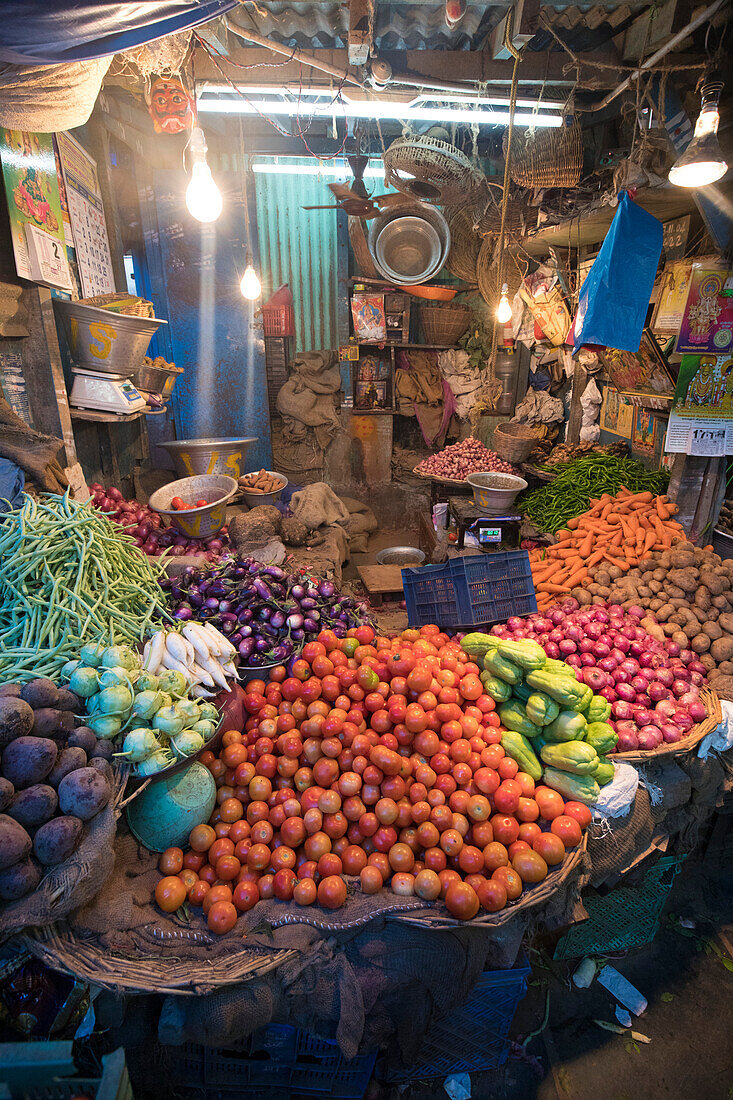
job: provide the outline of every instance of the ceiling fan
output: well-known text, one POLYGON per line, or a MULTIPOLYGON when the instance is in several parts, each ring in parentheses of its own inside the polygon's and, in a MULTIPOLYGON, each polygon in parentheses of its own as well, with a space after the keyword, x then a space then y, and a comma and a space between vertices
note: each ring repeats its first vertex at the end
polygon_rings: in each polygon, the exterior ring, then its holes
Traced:
POLYGON ((351 185, 332 183, 327 185, 336 200, 336 206, 328 205, 304 206, 304 210, 325 209, 340 209, 350 216, 369 219, 377 216, 383 207, 402 203, 406 200, 402 194, 387 194, 369 197, 363 181, 364 172, 369 158, 360 154, 346 157, 354 177, 351 185))

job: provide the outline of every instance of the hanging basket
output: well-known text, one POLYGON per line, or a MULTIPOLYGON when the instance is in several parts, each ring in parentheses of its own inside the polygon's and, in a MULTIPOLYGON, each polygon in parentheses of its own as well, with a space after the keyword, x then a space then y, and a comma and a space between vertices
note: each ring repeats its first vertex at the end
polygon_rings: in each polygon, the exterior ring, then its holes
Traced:
POLYGON ((463 207, 450 211, 447 216, 451 237, 451 248, 446 264, 448 271, 457 278, 472 283, 476 281, 476 264, 482 241, 478 234, 474 230, 474 216, 471 208, 463 207))
MULTIPOLYGON (((556 187, 575 187, 580 179, 583 165, 583 147, 581 126, 576 120, 569 125, 554 129, 542 129, 534 131, 515 131, 512 142, 510 172, 512 182, 522 187, 533 188, 556 187)), ((506 155, 507 136, 505 132, 504 141, 504 151, 506 155)))
POLYGON ((425 135, 397 138, 384 153, 385 183, 415 199, 444 206, 465 204, 467 198, 475 189, 480 178, 469 158, 459 149, 447 142, 425 135))
POLYGON ((506 461, 516 465, 526 461, 538 441, 545 435, 547 430, 545 425, 530 425, 508 422, 497 426, 494 431, 492 446, 498 455, 506 461))
POLYGON ((436 346, 440 345, 453 346, 469 327, 472 312, 468 306, 454 303, 442 303, 435 305, 420 305, 420 317, 426 344, 436 346))
MULTIPOLYGON (((479 202, 474 204, 473 212, 475 232, 482 237, 492 236, 497 238, 500 234, 501 224, 502 198, 501 191, 491 188, 486 191, 479 202)), ((523 197, 510 195, 507 205, 505 220, 505 241, 509 242, 512 237, 521 236, 525 232, 526 214, 525 202, 523 197)))
POLYGON ((491 237, 485 237, 478 256, 476 267, 476 279, 479 291, 487 304, 494 309, 498 304, 503 283, 507 283, 509 300, 511 301, 521 285, 523 273, 517 262, 516 258, 510 253, 505 252, 502 275, 500 284, 498 265, 494 255, 496 246, 495 240, 491 237))

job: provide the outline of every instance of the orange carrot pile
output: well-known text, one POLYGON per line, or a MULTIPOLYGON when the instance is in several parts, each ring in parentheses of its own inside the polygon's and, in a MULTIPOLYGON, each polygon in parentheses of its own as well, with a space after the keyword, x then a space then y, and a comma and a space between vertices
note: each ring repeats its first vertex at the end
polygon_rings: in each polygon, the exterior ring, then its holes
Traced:
POLYGON ((678 507, 664 496, 653 496, 651 492, 632 493, 623 487, 614 497, 604 493, 599 499, 591 499, 591 508, 583 514, 568 521, 567 526, 557 532, 557 544, 529 552, 533 579, 539 610, 543 609, 586 582, 592 569, 603 560, 625 572, 654 550, 664 551, 679 541, 686 541, 686 535, 681 525, 672 519, 678 507))

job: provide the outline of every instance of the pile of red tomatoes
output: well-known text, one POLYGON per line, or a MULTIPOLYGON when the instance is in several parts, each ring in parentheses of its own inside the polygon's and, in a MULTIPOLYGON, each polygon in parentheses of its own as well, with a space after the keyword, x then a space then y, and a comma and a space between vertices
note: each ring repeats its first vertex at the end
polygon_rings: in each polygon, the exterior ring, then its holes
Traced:
POLYGON ((163 910, 173 912, 185 901, 202 907, 212 932, 227 933, 241 914, 264 898, 337 909, 347 901, 347 876, 353 877, 351 888, 372 895, 387 885, 395 895, 443 900, 450 915, 465 921, 483 910, 496 913, 548 875, 580 841, 591 816, 588 808, 536 783, 504 753, 495 701, 483 691, 477 664, 434 625, 406 631, 394 638, 377 637, 369 626, 360 626, 343 639, 326 630, 304 647, 302 657, 273 671, 268 682, 253 680, 246 686, 244 730, 226 730, 218 758, 208 751, 201 757, 217 784, 217 806, 208 823, 197 825, 190 834, 190 850, 170 849, 161 856, 156 900, 163 910))

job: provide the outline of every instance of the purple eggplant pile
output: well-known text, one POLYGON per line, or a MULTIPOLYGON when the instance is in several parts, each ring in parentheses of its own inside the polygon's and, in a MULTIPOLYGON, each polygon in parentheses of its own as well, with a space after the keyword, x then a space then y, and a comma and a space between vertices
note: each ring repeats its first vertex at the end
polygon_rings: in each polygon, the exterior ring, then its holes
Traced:
POLYGON ((174 616, 177 620, 210 622, 237 647, 241 666, 260 667, 285 662, 300 651, 306 642, 315 638, 321 630, 330 629, 339 637, 345 637, 349 629, 370 622, 366 605, 340 594, 332 582, 298 574, 289 574, 277 566, 266 566, 250 558, 242 557, 228 559, 204 569, 189 567, 179 576, 162 578, 159 584, 167 591, 174 616))

